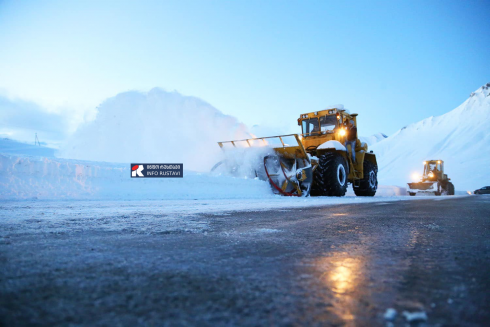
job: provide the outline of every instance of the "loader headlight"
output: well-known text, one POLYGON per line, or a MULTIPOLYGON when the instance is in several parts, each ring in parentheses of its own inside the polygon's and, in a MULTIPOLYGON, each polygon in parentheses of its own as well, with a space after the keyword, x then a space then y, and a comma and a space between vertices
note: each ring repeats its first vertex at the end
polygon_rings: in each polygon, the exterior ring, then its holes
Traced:
POLYGON ((347 132, 343 129, 342 128, 339 132, 340 136, 344 136, 346 133, 347 132))
POLYGON ((434 178, 434 173, 432 172, 430 172, 428 176, 432 178, 433 176, 434 178))

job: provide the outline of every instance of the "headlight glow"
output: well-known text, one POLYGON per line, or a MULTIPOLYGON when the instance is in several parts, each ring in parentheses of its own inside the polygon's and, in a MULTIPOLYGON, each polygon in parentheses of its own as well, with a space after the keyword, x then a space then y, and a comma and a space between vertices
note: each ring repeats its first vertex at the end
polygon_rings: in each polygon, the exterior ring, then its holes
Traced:
POLYGON ((341 129, 339 132, 340 135, 343 136, 347 133, 346 132, 344 129, 341 129))

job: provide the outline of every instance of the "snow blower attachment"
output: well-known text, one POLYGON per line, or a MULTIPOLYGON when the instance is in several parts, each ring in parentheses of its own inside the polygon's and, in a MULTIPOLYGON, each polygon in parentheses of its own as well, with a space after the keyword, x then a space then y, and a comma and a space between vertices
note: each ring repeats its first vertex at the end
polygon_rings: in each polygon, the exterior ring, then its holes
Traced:
MULTIPOLYGON (((300 140, 298 135, 293 134, 289 135, 277 136, 222 142, 217 142, 223 150, 228 150, 235 151, 240 159, 244 157, 239 149, 246 147, 254 147, 258 150, 256 155, 263 157, 261 165, 255 157, 254 160, 256 164, 253 168, 255 177, 265 180, 269 180, 274 192, 280 194, 288 196, 300 196, 309 194, 312 180, 312 159, 306 152, 300 140)), ((238 171, 237 163, 233 163, 231 171, 238 171)), ((217 166, 223 163, 230 166, 229 162, 219 162, 212 170, 216 170, 217 166)))
POLYGON ((420 195, 434 195, 438 196, 443 195, 455 195, 455 190, 454 185, 450 182, 450 178, 448 178, 447 174, 444 174, 444 162, 441 160, 429 160, 424 162, 424 171, 420 182, 408 183, 408 189, 407 193, 411 196, 420 195))
POLYGON ((354 149, 349 146, 349 155, 345 146, 348 122, 353 121, 355 126, 357 114, 351 114, 346 110, 334 108, 300 115, 298 125, 302 127, 302 134, 296 134, 248 139, 235 141, 218 142, 219 146, 226 152, 234 152, 233 155, 215 165, 211 171, 215 171, 219 168, 236 175, 244 162, 254 162, 252 170, 254 177, 269 181, 274 192, 287 196, 307 196, 311 195, 328 196, 344 196, 347 189, 348 183, 352 183, 355 194, 359 196, 374 196, 377 189, 377 164, 375 155, 367 150, 367 144, 363 143, 356 137, 354 149), (261 159, 244 160, 248 151, 256 149, 255 154, 261 159), (352 151, 355 151, 355 161, 352 160, 352 151))

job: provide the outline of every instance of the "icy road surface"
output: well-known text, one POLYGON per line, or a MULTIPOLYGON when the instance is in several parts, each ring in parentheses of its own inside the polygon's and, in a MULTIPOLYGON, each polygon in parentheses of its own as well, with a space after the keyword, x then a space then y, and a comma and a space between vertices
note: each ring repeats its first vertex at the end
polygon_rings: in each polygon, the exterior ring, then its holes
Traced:
POLYGON ((335 197, 285 197, 277 195, 262 200, 256 199, 167 200, 133 201, 99 201, 67 200, 61 201, 41 200, 31 201, 25 200, 0 202, 0 218, 1 224, 10 223, 20 226, 25 221, 36 219, 44 221, 52 228, 56 225, 60 232, 65 228, 72 229, 74 221, 88 228, 96 227, 110 229, 117 229, 127 223, 133 226, 140 226, 147 229, 147 222, 143 217, 151 217, 152 224, 157 222, 162 228, 174 225, 178 228, 189 223, 183 218, 197 215, 214 213, 218 214, 236 211, 260 211, 309 207, 317 207, 341 204, 377 203, 381 205, 391 202, 402 201, 415 201, 429 199, 433 201, 442 201, 454 198, 468 197, 466 195, 431 197, 426 196, 412 197, 407 196, 375 197, 359 197, 355 196, 335 197), (101 221, 104 221, 104 226, 99 226, 101 221), (86 218, 83 222, 80 218, 86 218))
POLYGON ((80 326, 245 325, 301 325, 316 326, 335 325, 382 326, 390 319, 397 325, 424 323, 428 325, 482 326, 489 321, 490 293, 490 196, 466 196, 462 197, 402 198, 358 198, 276 199, 259 202, 251 200, 203 201, 15 201, 0 203, 0 325, 80 326))

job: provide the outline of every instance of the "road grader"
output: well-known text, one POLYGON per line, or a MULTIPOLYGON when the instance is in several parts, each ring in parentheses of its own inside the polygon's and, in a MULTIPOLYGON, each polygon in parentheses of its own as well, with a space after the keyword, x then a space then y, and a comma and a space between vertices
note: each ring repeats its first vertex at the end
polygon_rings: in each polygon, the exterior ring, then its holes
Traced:
POLYGON ((407 193, 411 196, 420 195, 434 195, 438 196, 443 195, 455 195, 455 189, 453 184, 448 177, 448 175, 444 173, 444 161, 440 160, 428 160, 424 162, 424 169, 423 174, 419 182, 408 183, 408 189, 407 193))
MULTIPOLYGON (((357 127, 357 114, 351 114, 346 110, 339 108, 332 108, 319 111, 301 114, 298 120, 298 124, 302 129, 302 133, 267 137, 259 137, 241 140, 218 142, 219 146, 226 151, 235 151, 242 154, 250 148, 260 149, 262 157, 256 161, 253 169, 255 177, 269 181, 274 193, 289 196, 344 196, 347 190, 348 183, 352 184, 353 190, 357 196, 374 196, 378 187, 377 174, 378 168, 375 154, 368 150, 367 144, 362 142, 356 137, 354 150, 350 145, 348 150, 345 145, 348 123, 352 121, 357 127), (355 151, 355 161, 352 160, 352 151, 355 151)), ((213 167, 213 171, 225 167, 229 171, 237 171, 239 166, 242 162, 235 153, 233 161, 229 159, 220 162, 213 167)))

